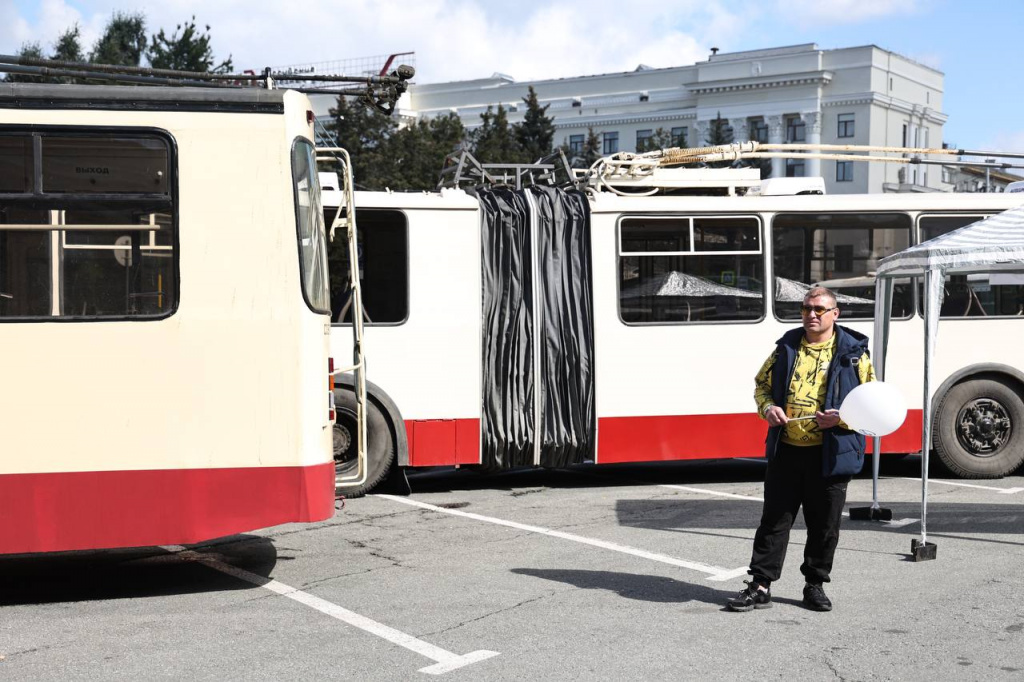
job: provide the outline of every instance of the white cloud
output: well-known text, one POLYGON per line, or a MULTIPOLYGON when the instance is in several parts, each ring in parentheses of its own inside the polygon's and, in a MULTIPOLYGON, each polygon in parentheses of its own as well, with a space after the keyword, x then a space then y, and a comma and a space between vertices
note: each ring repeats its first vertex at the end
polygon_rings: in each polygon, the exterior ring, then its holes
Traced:
MULTIPOLYGON (((1024 153, 1024 129, 1020 130, 1011 130, 997 131, 989 137, 980 151, 998 151, 1016 153, 1024 153)), ((1011 163, 1024 165, 1024 160, 1018 159, 1011 163)), ((1018 174, 1024 174, 1020 169, 1012 171, 1018 174)))
POLYGON ((521 80, 559 77, 631 70, 641 63, 657 67, 682 65, 706 58, 712 45, 727 51, 746 48, 737 41, 753 15, 748 8, 734 12, 718 4, 678 0, 637 0, 625 6, 620 0, 552 0, 542 3, 511 3, 486 0, 304 0, 301 13, 290 3, 268 0, 169 0, 139 4, 132 0, 44 0, 36 20, 29 24, 20 16, 13 16, 0 36, 0 51, 14 52, 24 40, 40 40, 48 49, 59 33, 77 21, 81 27, 83 48, 89 50, 115 11, 144 12, 150 34, 162 28, 169 32, 194 15, 199 26, 210 25, 214 52, 219 59, 230 55, 239 69, 337 60, 415 50, 420 83, 488 77, 497 70, 521 80), (12 26, 23 23, 16 36, 12 26))
POLYGON ((778 12, 803 28, 823 26, 848 25, 887 16, 911 14, 917 11, 917 0, 777 0, 778 12))

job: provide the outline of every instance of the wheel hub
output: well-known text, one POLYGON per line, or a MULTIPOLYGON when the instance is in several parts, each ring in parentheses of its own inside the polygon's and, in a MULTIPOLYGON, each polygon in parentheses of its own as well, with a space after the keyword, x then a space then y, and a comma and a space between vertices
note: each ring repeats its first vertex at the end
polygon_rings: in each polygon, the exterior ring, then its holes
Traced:
POLYGON ((984 457, 993 455, 1003 447, 1010 437, 1012 429, 1012 425, 1008 412, 1004 406, 997 401, 987 398, 979 398, 964 405, 959 412, 957 422, 957 438, 961 445, 973 455, 984 457))
POLYGON ((335 463, 342 463, 348 461, 353 440, 352 430, 340 414, 333 428, 333 452, 335 463))

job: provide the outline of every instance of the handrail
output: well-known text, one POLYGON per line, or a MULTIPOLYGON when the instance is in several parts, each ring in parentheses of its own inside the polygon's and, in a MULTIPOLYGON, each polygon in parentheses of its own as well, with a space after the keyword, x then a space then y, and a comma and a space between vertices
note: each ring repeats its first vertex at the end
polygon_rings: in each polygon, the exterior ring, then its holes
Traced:
POLYGON ((316 147, 316 153, 329 153, 341 167, 342 190, 344 198, 337 208, 329 230, 329 237, 333 241, 337 228, 345 227, 349 260, 349 300, 353 313, 353 366, 334 370, 335 375, 345 372, 353 372, 357 419, 357 469, 354 475, 336 476, 335 485, 340 488, 360 486, 366 482, 368 475, 366 444, 367 440, 365 359, 363 355, 363 311, 359 273, 357 234, 355 214, 354 183, 350 156, 343 147, 316 147))

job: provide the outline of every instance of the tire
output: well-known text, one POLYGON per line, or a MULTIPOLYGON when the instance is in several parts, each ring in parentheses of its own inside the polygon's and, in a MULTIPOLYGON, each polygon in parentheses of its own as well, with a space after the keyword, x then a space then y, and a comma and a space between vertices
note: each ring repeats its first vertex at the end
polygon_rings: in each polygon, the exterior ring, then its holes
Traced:
POLYGON ((336 481, 336 494, 349 498, 361 497, 371 491, 387 477, 396 459, 396 450, 390 422, 380 406, 368 396, 366 404, 367 438, 366 448, 367 458, 367 473, 365 482, 357 486, 341 485, 341 477, 353 477, 358 470, 356 441, 357 415, 355 395, 351 390, 337 389, 335 393, 336 417, 333 434, 336 481))
POLYGON ((935 413, 933 443, 938 460, 951 473, 962 478, 997 478, 1010 474, 1024 462, 1024 404, 1016 384, 998 376, 988 375, 967 380, 953 386, 942 399, 935 413))

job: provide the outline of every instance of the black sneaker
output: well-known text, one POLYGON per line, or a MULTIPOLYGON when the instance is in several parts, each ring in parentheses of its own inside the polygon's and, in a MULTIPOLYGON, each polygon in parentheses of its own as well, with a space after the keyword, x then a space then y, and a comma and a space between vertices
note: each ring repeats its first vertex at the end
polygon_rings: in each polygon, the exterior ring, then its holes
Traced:
POLYGON ((826 612, 832 610, 833 606, 831 601, 826 595, 821 585, 808 583, 803 590, 803 604, 812 610, 826 612))
POLYGON ((771 600, 770 588, 765 591, 760 590, 757 583, 749 581, 744 581, 747 586, 744 590, 740 591, 736 597, 729 599, 726 605, 727 609, 733 611, 749 611, 753 609, 760 609, 771 608, 772 605, 771 600))

